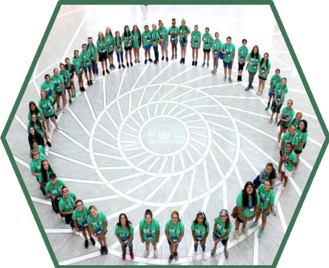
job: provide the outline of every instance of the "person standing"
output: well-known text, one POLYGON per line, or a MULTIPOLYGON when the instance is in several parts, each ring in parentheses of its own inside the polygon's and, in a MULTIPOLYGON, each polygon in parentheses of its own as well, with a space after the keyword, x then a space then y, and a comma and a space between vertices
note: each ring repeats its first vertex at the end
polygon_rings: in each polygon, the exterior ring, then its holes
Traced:
POLYGON ((121 69, 121 65, 124 69, 125 67, 125 66, 123 62, 123 55, 122 40, 119 31, 116 31, 115 34, 115 39, 114 43, 115 51, 117 56, 117 60, 119 65, 118 68, 121 69))
POLYGON ((207 260, 206 251, 205 253, 206 247, 206 239, 209 233, 209 224, 207 221, 205 213, 201 211, 200 210, 197 214, 196 219, 193 221, 191 226, 192 236, 194 240, 194 251, 192 256, 192 260, 195 261, 198 247, 199 243, 202 249, 202 257, 205 261, 207 260))
POLYGON ((66 89, 64 85, 64 81, 63 77, 59 74, 59 71, 56 67, 53 71, 53 75, 50 79, 54 82, 56 93, 57 111, 61 110, 60 109, 60 97, 62 97, 63 105, 63 110, 64 110, 66 103, 66 89))
POLYGON ((148 25, 145 25, 144 28, 145 31, 142 34, 142 46, 145 52, 145 62, 143 63, 147 64, 147 59, 149 62, 153 62, 150 55, 151 43, 151 31, 150 33, 148 25))
POLYGON ((271 68, 271 64, 269 61, 269 55, 268 53, 264 53, 264 55, 262 59, 261 60, 259 67, 259 83, 258 90, 256 94, 258 95, 262 95, 265 84, 266 81, 271 68))
POLYGON ((278 141, 278 146, 280 149, 280 142, 282 134, 287 132, 287 131, 290 121, 292 121, 294 116, 294 109, 292 108, 293 102, 292 100, 288 100, 287 102, 287 106, 283 108, 283 109, 280 115, 280 120, 277 125, 278 126, 280 127, 278 135, 277 143, 278 141))
POLYGON ((243 69, 245 65, 248 54, 248 47, 246 45, 248 40, 244 39, 242 41, 242 46, 239 47, 238 52, 238 63, 239 61, 238 68, 238 76, 237 80, 238 82, 242 82, 242 77, 243 69))
POLYGON ((275 95, 272 102, 272 106, 271 111, 272 109, 272 114, 269 122, 270 124, 272 123, 274 114, 276 113, 276 117, 275 121, 277 124, 278 120, 278 116, 280 112, 280 110, 284 102, 286 94, 288 93, 287 80, 286 78, 282 78, 281 83, 276 86, 274 91, 275 93, 275 95))
POLYGON ((298 142, 295 125, 292 125, 287 133, 284 134, 281 139, 280 150, 280 159, 278 167, 278 171, 281 172, 281 168, 283 160, 282 156, 283 158, 285 151, 286 145, 289 141, 291 143, 292 149, 293 151, 295 146, 298 142))
MULTIPOLYGON (((71 64, 70 59, 67 57, 65 60, 65 67, 69 73, 70 75, 71 90, 73 95, 73 91, 74 93, 74 97, 76 97, 76 93, 74 80, 74 76, 75 68, 73 64, 71 64)), ((57 117, 55 114, 55 119, 57 119, 57 117)), ((55 96, 53 97, 56 102, 55 96)), ((53 104, 54 110, 55 110, 54 104, 56 103, 53 104)))
POLYGON ((157 30, 159 34, 160 38, 161 53, 162 57, 161 59, 163 62, 164 58, 165 57, 166 57, 166 61, 170 60, 168 58, 168 32, 167 28, 163 26, 163 23, 160 19, 159 21, 159 28, 157 30))
POLYGON ((132 59, 132 49, 133 37, 128 25, 127 24, 124 28, 124 32, 122 35, 122 40, 124 44, 125 56, 126 61, 127 63, 127 67, 129 67, 129 63, 128 58, 131 58, 130 59, 130 64, 131 68, 133 66, 132 59), (127 56, 129 55, 129 57, 127 56))
POLYGON ((197 66, 198 54, 199 48, 200 50, 201 42, 201 33, 202 32, 198 31, 198 25, 196 25, 194 26, 194 30, 191 34, 191 42, 190 40, 192 51, 192 66, 197 66))
POLYGON ((252 50, 247 59, 247 67, 249 75, 249 80, 247 88, 244 90, 247 91, 254 88, 252 84, 254 79, 254 77, 256 74, 257 73, 259 64, 260 64, 261 58, 259 51, 259 47, 256 45, 255 45, 252 50))
POLYGON ((280 84, 281 82, 280 69, 276 69, 275 71, 275 75, 272 76, 270 82, 270 86, 268 96, 268 104, 266 108, 265 107, 266 112, 269 108, 271 103, 272 96, 273 98, 275 95, 275 90, 276 86, 280 84))
POLYGON ((78 78, 78 82, 80 89, 81 92, 84 92, 85 90, 83 83, 83 67, 82 60, 79 54, 79 51, 77 50, 74 51, 74 56, 72 61, 74 66, 74 68, 76 75, 78 78))
MULTIPOLYGON (((92 37, 88 37, 88 40, 87 49, 89 52, 91 56, 92 66, 92 70, 94 77, 93 81, 96 81, 98 78, 99 71, 98 68, 98 57, 97 48, 95 44, 93 44, 93 40, 92 37)), ((113 60, 113 55, 112 57, 112 62, 113 60)), ((111 67, 110 68, 111 70, 111 67)))
POLYGON ((73 213, 75 209, 75 204, 77 200, 76 194, 72 192, 65 186, 63 186, 61 192, 62 192, 62 196, 59 202, 59 213, 64 217, 66 225, 70 225, 74 234, 79 235, 79 234, 74 227, 74 222, 72 218, 73 213))
MULTIPOLYGON (((49 96, 53 98, 53 102, 52 104, 54 111, 55 109, 56 98, 55 93, 55 85, 53 81, 51 81, 51 78, 49 74, 46 74, 45 76, 45 80, 41 85, 40 90, 46 90, 49 96)), ((55 115, 55 119, 57 119, 56 113, 55 115)))
POLYGON ((288 178, 291 177, 294 170, 297 164, 297 158, 296 154, 293 150, 293 144, 289 141, 287 142, 286 142, 283 155, 280 162, 282 161, 283 163, 282 169, 280 170, 281 174, 281 183, 283 183, 283 187, 282 189, 283 191, 287 189, 286 188, 288 182, 288 178))
POLYGON ((219 57, 219 53, 221 52, 222 43, 219 39, 219 34, 217 31, 215 34, 215 38, 217 38, 213 41, 212 48, 212 53, 214 65, 214 70, 213 68, 212 74, 216 74, 217 73, 219 57))
POLYGON ((88 49, 87 51, 87 47, 86 44, 83 44, 82 46, 82 50, 80 54, 80 58, 81 58, 84 71, 88 86, 90 86, 93 84, 92 81, 91 68, 92 70, 92 58, 90 53, 88 49))
POLYGON ((112 70, 116 68, 113 62, 114 42, 114 37, 113 35, 110 27, 106 27, 105 36, 105 41, 107 49, 107 58, 109 62, 110 68, 110 70, 112 70))
POLYGON ((185 64, 186 50, 187 45, 188 41, 188 35, 190 34, 190 30, 186 23, 185 19, 182 19, 181 24, 180 28, 179 26, 179 31, 178 33, 180 42, 181 52, 181 59, 180 63, 185 64))
MULTIPOLYGON (((30 163, 30 167, 31 173, 36 179, 40 186, 39 177, 41 173, 42 163, 44 160, 47 160, 47 158, 44 154, 39 152, 37 149, 33 149, 31 153, 32 157, 32 159, 30 163)), ((44 196, 46 193, 43 188, 40 188, 40 189, 44 196)))
POLYGON ((206 59, 207 59, 207 67, 209 67, 209 57, 213 41, 213 38, 209 32, 209 27, 206 27, 205 30, 205 32, 202 37, 203 45, 203 50, 204 54, 202 68, 203 66, 204 68, 206 59))
POLYGON ((102 73, 104 77, 105 75, 105 70, 107 74, 110 74, 110 70, 109 72, 108 67, 107 59, 109 51, 103 32, 99 32, 98 37, 98 39, 96 43, 97 47, 98 54, 98 58, 101 63, 102 69, 102 73))
POLYGON ((134 62, 136 63, 140 63, 140 56, 141 38, 141 33, 136 24, 135 26, 134 24, 132 33, 133 37, 133 48, 135 60, 134 62))
POLYGON ((302 119, 304 120, 300 120, 296 133, 297 139, 294 149, 295 152, 297 157, 297 164, 294 170, 296 171, 297 167, 298 168, 300 160, 300 155, 305 147, 307 142, 308 134, 307 128, 308 124, 306 120, 302 119))
POLYGON ((58 214, 59 212, 59 202, 61 198, 61 190, 65 185, 65 184, 62 179, 57 178, 56 174, 54 173, 50 173, 49 176, 49 181, 46 185, 45 190, 48 196, 50 196, 51 200, 52 207, 54 212, 58 214))
POLYGON ((61 130, 61 129, 58 125, 55 118, 55 113, 53 109, 52 103, 53 101, 52 97, 49 96, 46 90, 42 90, 40 96, 41 94, 41 97, 39 101, 39 107, 42 111, 45 117, 45 123, 46 121, 48 131, 50 132, 51 127, 49 119, 50 118, 55 126, 57 130, 61 130))
POLYGON ((170 41, 172 48, 172 55, 171 60, 177 59, 177 52, 178 34, 179 29, 176 25, 176 20, 174 17, 172 20, 172 25, 169 29, 170 41))
POLYGON ((232 82, 232 81, 231 77, 233 64, 235 56, 235 46, 232 42, 232 39, 229 35, 226 39, 226 43, 222 45, 223 57, 224 75, 223 81, 226 82, 227 78, 227 68, 228 70, 228 74, 229 78, 228 79, 231 84, 232 82))
POLYGON ((63 78, 64 82, 65 90, 67 90, 69 95, 69 104, 72 104, 72 98, 76 97, 75 96, 74 93, 71 92, 71 80, 70 75, 65 66, 63 63, 60 63, 60 74, 63 78))
POLYGON ((158 43, 159 45, 160 39, 160 38, 156 28, 156 24, 153 24, 152 27, 151 37, 153 49, 154 49, 155 59, 154 64, 157 64, 159 60, 158 43))
POLYGON ((132 224, 128 219, 127 215, 123 213, 122 212, 119 216, 119 222, 116 224, 114 233, 116 236, 121 245, 122 251, 122 258, 125 262, 126 258, 126 249, 128 246, 129 250, 131 259, 132 261, 134 258, 133 247, 133 243, 132 245, 133 240, 134 228, 132 224))

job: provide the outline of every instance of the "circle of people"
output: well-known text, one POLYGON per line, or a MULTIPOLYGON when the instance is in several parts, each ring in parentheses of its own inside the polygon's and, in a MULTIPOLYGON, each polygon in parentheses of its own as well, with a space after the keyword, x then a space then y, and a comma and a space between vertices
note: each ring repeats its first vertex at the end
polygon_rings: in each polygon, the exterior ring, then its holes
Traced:
MULTIPOLYGON (((95 46, 90 36, 87 44, 82 44, 82 51, 75 50, 72 62, 67 58, 59 65, 60 71, 55 67, 52 77, 47 73, 42 84, 39 105, 32 101, 29 104, 28 123, 27 127, 31 161, 30 167, 32 175, 36 178, 43 195, 51 200, 53 211, 60 214, 66 224, 70 225, 74 234, 82 234, 85 239, 85 247, 88 248, 89 242, 95 246, 96 237, 100 245, 100 253, 103 255, 108 253, 106 238, 108 228, 107 217, 93 205, 88 207, 67 187, 63 180, 57 177, 45 151, 45 142, 51 148, 49 137, 51 129, 50 119, 57 130, 61 130, 56 121, 55 104, 60 112, 60 97, 63 103, 63 112, 66 105, 66 91, 68 91, 70 105, 76 96, 74 78, 76 74, 81 93, 85 91, 83 77, 84 73, 88 86, 92 86, 94 81, 98 79, 98 61, 101 62, 103 76, 107 73, 116 68, 113 62, 113 51, 117 54, 118 68, 133 67, 132 58, 132 49, 135 57, 134 63, 140 63, 140 48, 144 48, 145 58, 144 63, 152 62, 150 51, 153 46, 155 59, 154 64, 158 64, 159 58, 158 44, 161 46, 162 59, 168 61, 168 45, 170 40, 172 51, 171 61, 177 59, 177 45, 179 40, 181 51, 181 64, 185 64, 185 59, 187 44, 190 43, 192 50, 192 66, 198 66, 198 51, 203 41, 203 60, 202 67, 209 66, 210 52, 213 58, 213 74, 217 73, 219 59, 223 60, 224 74, 224 82, 228 81, 232 83, 231 72, 236 52, 231 36, 226 38, 226 43, 222 44, 217 31, 213 39, 208 26, 202 36, 196 24, 192 33, 183 18, 180 27, 176 26, 176 20, 172 18, 172 26, 168 29, 159 20, 159 28, 153 23, 151 32, 146 24, 143 34, 135 24, 131 32, 128 25, 121 36, 118 30, 113 37, 110 27, 106 28, 105 35, 100 32, 95 46), (123 49, 125 51, 126 67, 123 61, 123 49)), ((248 236, 247 221, 253 221, 248 228, 256 228, 261 217, 262 222, 258 237, 262 238, 267 218, 271 213, 276 216, 274 205, 275 198, 274 185, 283 184, 282 190, 285 190, 289 178, 299 165, 299 157, 307 143, 307 121, 302 118, 302 112, 294 113, 292 100, 287 100, 287 106, 279 113, 288 92, 287 78, 281 78, 279 68, 271 78, 266 110, 272 109, 271 124, 276 113, 275 121, 279 127, 278 142, 280 157, 278 169, 280 179, 272 163, 268 163, 255 179, 247 182, 241 192, 237 195, 236 204, 230 216, 235 220, 234 237, 239 240, 240 234, 239 229, 241 222, 243 235, 248 236)), ((246 63, 249 76, 248 90, 253 89, 254 76, 258 73, 259 80, 258 95, 262 94, 271 66, 268 52, 261 57, 257 44, 248 54, 247 40, 243 39, 238 51, 238 72, 237 81, 242 81, 242 73, 246 63)), ((158 257, 157 243, 160 237, 160 224, 153 216, 152 211, 147 209, 139 225, 141 243, 145 243, 144 259, 149 256, 151 243, 153 248, 153 259, 158 257)), ((222 208, 215 219, 210 235, 215 244, 211 251, 211 257, 216 253, 218 242, 222 243, 225 257, 229 257, 227 245, 232 227, 229 212, 222 208)), ((184 225, 177 211, 173 211, 170 218, 165 225, 165 234, 170 249, 169 264, 178 259, 178 248, 184 236, 184 225)), ((199 211, 191 225, 191 232, 194 242, 194 249, 192 259, 196 260, 198 245, 202 250, 202 258, 206 260, 206 240, 211 229, 204 212, 199 211)), ((122 259, 125 260, 127 247, 129 248, 130 258, 134 259, 133 247, 134 227, 126 214, 120 213, 114 232, 122 248, 122 259)))

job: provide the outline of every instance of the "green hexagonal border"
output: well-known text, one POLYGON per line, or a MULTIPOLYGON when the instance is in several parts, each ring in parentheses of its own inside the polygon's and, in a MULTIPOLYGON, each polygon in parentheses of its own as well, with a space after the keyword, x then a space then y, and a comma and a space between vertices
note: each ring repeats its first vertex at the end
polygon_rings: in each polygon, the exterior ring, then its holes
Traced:
MULTIPOLYGON (((323 132, 326 138, 314 165, 307 183, 304 189, 288 227, 277 253, 273 262, 272 267, 276 267, 301 209, 319 166, 329 142, 329 134, 324 121, 314 98, 290 41, 284 27, 282 22, 273 2, 270 0, 205 0, 202 5, 270 5, 271 9, 279 27, 302 82, 321 126, 323 132)), ((22 189, 36 222, 55 267, 60 267, 56 257, 46 234, 23 180, 6 139, 7 134, 16 112, 30 80, 35 67, 43 49, 61 6, 62 5, 97 5, 114 4, 109 1, 103 0, 60 0, 57 4, 42 39, 25 79, 1 136, 1 139, 22 189)), ((171 0, 167 0, 165 4, 183 4, 187 5, 194 4, 199 4, 199 0, 190 0, 189 3, 180 3, 183 1, 171 0)), ((140 2, 135 0, 128 0, 123 4, 140 4, 140 2)), ((148 0, 149 4, 163 4, 153 0, 148 0)), ((253 265, 243 266, 238 265, 235 267, 253 267, 253 265)), ((78 267, 91 267, 86 265, 82 265, 78 267)), ((120 265, 114 266, 120 268, 120 265)), ((155 265, 150 267, 156 267, 155 265)), ((210 265, 205 265, 210 267, 210 265)))

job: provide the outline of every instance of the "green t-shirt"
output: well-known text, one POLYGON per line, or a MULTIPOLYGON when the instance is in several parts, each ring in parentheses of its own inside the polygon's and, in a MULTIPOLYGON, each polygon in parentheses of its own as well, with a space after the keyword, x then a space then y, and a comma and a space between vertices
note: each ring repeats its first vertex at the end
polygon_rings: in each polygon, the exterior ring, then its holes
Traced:
POLYGON ((296 131, 298 127, 300 122, 297 121, 295 117, 294 119, 290 120, 289 124, 287 125, 290 126, 293 124, 296 126, 296 131))
POLYGON ((193 49, 194 48, 199 48, 200 46, 201 33, 200 31, 196 32, 194 30, 191 34, 191 40, 193 49))
POLYGON ((139 226, 139 230, 142 230, 143 232, 143 238, 145 241, 152 242, 156 241, 157 237, 157 233, 160 229, 160 227, 159 222, 155 219, 153 217, 151 224, 147 224, 144 218, 140 222, 139 226))
POLYGON ((118 53, 119 53, 118 49, 121 49, 122 52, 122 39, 120 38, 115 38, 115 42, 114 40, 115 44, 115 52, 118 53))
POLYGON ((44 159, 47 159, 47 157, 42 153, 39 154, 39 158, 40 159, 36 160, 32 158, 30 165, 31 174, 32 173, 40 173, 41 171, 41 164, 44 159))
POLYGON ((98 39, 96 43, 98 48, 98 52, 102 54, 103 54, 107 52, 106 43, 106 39, 105 42, 101 39, 101 40, 98 39))
POLYGON ((282 98, 282 97, 284 93, 286 94, 288 93, 288 89, 286 85, 283 89, 280 83, 279 85, 277 85, 274 91, 277 92, 277 99, 280 104, 283 104, 285 99, 285 97, 282 98))
POLYGON ((45 188, 45 191, 50 193, 52 195, 56 197, 60 197, 61 193, 61 190, 64 185, 63 179, 62 181, 61 179, 57 178, 56 182, 54 185, 50 183, 52 182, 50 181, 48 182, 45 188))
POLYGON ((197 223, 196 223, 193 221, 190 229, 195 231, 195 236, 196 240, 203 240, 203 239, 208 231, 209 233, 209 224, 206 220, 205 222, 205 225, 200 225, 197 223))
MULTIPOLYGON (((52 167, 50 168, 46 171, 47 176, 45 185, 47 185, 47 184, 50 180, 49 181, 49 176, 50 174, 55 172, 53 168, 52 167)), ((39 175, 39 180, 40 184, 42 182, 44 182, 42 175, 42 172, 40 172, 39 175)))
POLYGON ((100 234, 103 230, 105 226, 105 222, 107 221, 106 215, 103 212, 99 211, 98 211, 99 213, 97 217, 95 218, 90 215, 88 216, 87 221, 92 227, 92 228, 96 234, 100 234))
MULTIPOLYGON (((278 76, 274 75, 272 76, 270 81, 272 82, 272 89, 273 91, 276 87, 276 86, 281 84, 281 78, 282 80, 281 76, 278 76)), ((270 89, 269 90, 270 92, 270 89)))
POLYGON ((148 45, 151 45, 151 31, 146 32, 145 30, 142 34, 143 43, 144 47, 148 45))
POLYGON ((83 67, 91 66, 91 58, 90 60, 91 55, 89 51, 87 49, 86 52, 81 51, 80 56, 81 60, 82 58, 83 67))
POLYGON ((248 71, 252 73, 256 73, 258 71, 258 67, 260 63, 261 59, 261 57, 262 56, 258 55, 258 59, 257 60, 256 55, 252 59, 251 54, 252 53, 249 53, 248 58, 248 60, 253 64, 249 64, 248 62, 248 71))
POLYGON ((259 76, 265 79, 267 79, 268 75, 267 73, 264 77, 264 75, 268 70, 269 69, 271 68, 271 64, 268 60, 268 68, 265 61, 265 59, 263 63, 260 67, 260 74, 263 76, 259 76))
POLYGON ((152 43, 153 47, 157 47, 158 45, 159 35, 157 31, 152 31, 151 34, 152 43))
POLYGON ((73 64, 67 65, 69 64, 64 65, 66 66, 66 68, 70 74, 71 78, 73 76, 74 72, 74 65, 73 64))
MULTIPOLYGON (((38 145, 37 147, 37 151, 40 153, 45 154, 45 150, 43 146, 42 145, 38 145)), ((30 152, 30 159, 32 159, 32 151, 35 149, 31 149, 30 152)))
POLYGON ((95 44, 89 45, 88 43, 87 45, 87 49, 89 52, 91 56, 91 60, 94 61, 96 61, 96 54, 97 48, 95 44))
POLYGON ((122 34, 122 39, 123 43, 124 43, 124 47, 130 48, 132 45, 133 36, 132 35, 125 37, 125 33, 122 34), (128 41, 126 42, 123 41, 128 41))
POLYGON ((56 92, 59 93, 61 93, 63 89, 62 84, 63 82, 64 84, 64 80, 63 78, 60 74, 57 76, 53 75, 51 78, 51 79, 54 83, 56 92))
POLYGON ((281 141, 284 141, 284 152, 286 152, 286 146, 287 142, 291 141, 290 142, 292 143, 292 147, 294 148, 294 146, 298 143, 297 136, 296 132, 294 136, 290 136, 289 132, 288 132, 286 133, 282 136, 281 141))
POLYGON ((226 53, 223 57, 223 61, 227 63, 230 63, 228 62, 232 61, 233 57, 233 53, 235 52, 235 46, 232 42, 229 46, 227 43, 224 43, 222 46, 222 51, 226 52, 226 53))
POLYGON ((167 40, 168 31, 166 27, 163 27, 161 30, 160 26, 157 30, 157 31, 159 34, 160 39, 163 39, 163 43, 165 43, 167 40))
MULTIPOLYGON (((220 236, 221 238, 225 236, 226 234, 231 232, 232 227, 232 223, 230 221, 228 229, 225 228, 226 223, 222 222, 219 216, 217 217, 216 217, 214 221, 216 224, 216 234, 220 236)), ((227 239, 230 237, 228 236, 226 239, 227 239)))
POLYGON ((63 195, 59 202, 59 210, 62 211, 70 212, 71 211, 74 209, 75 209, 75 203, 74 199, 76 196, 74 192, 69 191, 69 194, 67 198, 65 199, 63 195))
MULTIPOLYGON (((41 129, 37 123, 34 123, 33 127, 34 127, 37 132, 42 136, 43 139, 44 137, 44 133, 41 129)), ((30 122, 27 124, 27 130, 28 134, 29 132, 30 126, 31 128, 30 122)))
POLYGON ((132 32, 133 38, 133 47, 138 48, 139 48, 139 34, 135 32, 132 32))
POLYGON ((213 54, 217 56, 218 55, 220 50, 222 46, 222 42, 219 40, 215 40, 217 39, 213 40, 213 45, 212 43, 213 50, 213 54))
POLYGON ((72 62, 75 67, 76 72, 80 75, 82 72, 82 64, 81 66, 82 59, 79 55, 76 59, 76 57, 73 58, 72 62))
MULTIPOLYGON (((238 195, 236 199, 236 205, 239 207, 241 207, 243 214, 245 218, 250 218, 254 216, 256 210, 256 206, 255 208, 252 203, 252 198, 250 194, 249 197, 249 203, 248 207, 244 207, 243 205, 242 190, 238 195)), ((255 205, 259 205, 260 203, 260 199, 258 193, 256 193, 257 197, 257 204, 255 205)), ((241 219, 241 218, 239 214, 239 219, 241 219)))
MULTIPOLYGON (((41 114, 39 110, 39 113, 37 115, 38 118, 42 125, 43 125, 42 115, 41 114)), ((28 115, 28 121, 31 121, 31 114, 29 110, 28 115)))
POLYGON ((266 191, 264 187, 264 184, 261 184, 258 188, 258 193, 260 197, 260 208, 263 212, 264 211, 268 208, 271 203, 272 205, 273 206, 274 206, 275 198, 275 194, 273 190, 271 188, 270 192, 266 191))
POLYGON ((41 85, 41 90, 46 90, 49 96, 53 97, 54 99, 55 97, 55 86, 54 82, 50 80, 50 81, 48 84, 45 80, 41 85))
POLYGON ((52 97, 47 98, 49 99, 42 99, 42 97, 39 101, 39 107, 42 111, 45 117, 48 117, 54 114, 54 112, 52 104, 54 100, 52 97))
MULTIPOLYGON (((294 145, 298 145, 302 143, 303 142, 305 142, 306 144, 308 136, 308 132, 303 132, 299 129, 296 130, 297 143, 294 145)), ((298 151, 299 151, 303 150, 303 145, 302 147, 295 149, 298 151)))
MULTIPOLYGON (((298 162, 297 161, 297 157, 294 151, 290 151, 292 152, 289 154, 285 152, 286 159, 287 158, 288 158, 294 163, 298 162)), ((288 171, 291 172, 295 169, 294 165, 287 161, 287 162, 284 161, 283 163, 288 171)))
POLYGON ((205 32, 202 37, 203 43, 203 49, 209 50, 210 48, 211 50, 213 39, 213 38, 209 32, 208 36, 205 32))
POLYGON ((284 107, 281 113, 282 115, 286 115, 289 116, 290 120, 289 122, 285 122, 285 127, 288 127, 290 121, 292 121, 294 117, 294 110, 292 107, 289 111, 287 107, 284 107))
POLYGON ((115 228, 114 234, 119 236, 122 241, 124 242, 128 240, 131 234, 132 235, 134 232, 134 228, 130 222, 129 227, 130 225, 130 231, 127 227, 125 228, 121 228, 120 226, 116 225, 115 228))
POLYGON ((74 211, 72 215, 72 219, 76 221, 78 225, 83 226, 88 226, 88 224, 87 219, 89 215, 89 208, 88 206, 84 206, 82 212, 79 212, 77 208, 74 211))
POLYGON ((191 31, 190 30, 189 27, 185 25, 185 27, 181 26, 179 28, 179 32, 180 36, 179 37, 180 41, 183 41, 184 36, 185 36, 185 40, 187 43, 188 38, 187 33, 191 31), (186 37, 185 35, 186 34, 186 37))
POLYGON ((240 61, 241 63, 245 61, 248 55, 248 48, 246 47, 241 46, 241 48, 240 46, 238 50, 238 54, 240 57, 240 61))
POLYGON ((63 78, 64 82, 64 86, 67 88, 69 88, 71 86, 70 75, 68 71, 62 71, 61 69, 60 74, 63 78))
POLYGON ((173 242, 177 241, 180 237, 181 236, 181 232, 185 232, 183 231, 185 230, 183 222, 180 219, 177 224, 173 224, 172 220, 171 219, 166 223, 165 228, 165 230, 168 230, 169 237, 171 238, 173 242))
POLYGON ((169 32, 167 32, 171 35, 170 39, 171 37, 171 41, 175 41, 179 38, 178 37, 177 35, 175 36, 171 34, 176 34, 178 33, 179 29, 177 26, 173 27, 172 26, 169 28, 169 32))
MULTIPOLYGON (((105 43, 107 46, 108 52, 112 52, 114 49, 114 37, 110 35, 105 35, 105 43)), ((106 50, 106 46, 104 44, 104 43, 101 39, 101 42, 97 43, 97 46, 99 46, 99 52, 101 53, 105 53, 106 50), (104 48, 104 46, 105 47, 105 51, 104 48)))

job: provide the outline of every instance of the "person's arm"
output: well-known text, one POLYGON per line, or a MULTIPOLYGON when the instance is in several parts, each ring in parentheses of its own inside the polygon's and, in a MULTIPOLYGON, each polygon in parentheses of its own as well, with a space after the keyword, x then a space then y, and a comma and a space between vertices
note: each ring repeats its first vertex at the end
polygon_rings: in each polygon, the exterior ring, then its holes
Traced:
POLYGON ((286 158, 286 161, 289 162, 295 167, 297 166, 297 162, 293 163, 295 162, 293 162, 288 158, 286 158))
POLYGON ((264 211, 265 214, 270 211, 273 205, 271 203, 268 208, 264 211))
POLYGON ((165 234, 167 238, 173 246, 173 241, 172 241, 170 236, 169 235, 169 231, 167 230, 165 230, 165 234))
POLYGON ((144 38, 141 38, 141 42, 143 49, 144 47, 144 38))
POLYGON ((198 242, 195 237, 195 230, 191 230, 193 239, 194 240, 194 244, 197 245, 198 245, 198 242))
MULTIPOLYGON (((127 245, 125 245, 125 244, 119 235, 116 235, 116 236, 118 239, 122 247, 126 247, 127 245)), ((129 239, 128 244, 129 244, 130 241, 129 239)), ((129 238, 130 239, 130 236, 129 238)))
POLYGON ((159 242, 160 234, 160 230, 158 230, 157 233, 157 238, 155 242, 158 243, 159 242))
POLYGON ((282 155, 282 158, 284 158, 284 154, 285 156, 284 151, 284 142, 285 141, 281 140, 281 146, 280 147, 282 155))
POLYGON ((72 220, 74 221, 74 226, 77 232, 78 231, 79 231, 78 225, 76 220, 72 220))
POLYGON ((91 233, 91 234, 96 236, 96 234, 92 227, 92 226, 89 222, 88 227, 89 225, 89 229, 91 233))
POLYGON ((295 150, 304 146, 305 142, 304 141, 302 142, 298 145, 296 145, 294 146, 294 150, 295 150))
POLYGON ((201 245, 205 245, 204 244, 209 233, 209 231, 207 232, 206 233, 204 237, 200 243, 201 245))
POLYGON ((198 48, 202 47, 201 46, 201 37, 199 37, 199 47, 198 48))
POLYGON ((141 242, 144 243, 145 241, 143 238, 143 230, 140 230, 140 234, 141 242))
POLYGON ((100 232, 102 233, 97 236, 102 237, 106 231, 106 230, 108 226, 108 224, 107 219, 104 223, 104 227, 102 232, 100 232))
POLYGON ((251 61, 250 61, 248 56, 246 60, 247 62, 247 63, 251 65, 252 66, 253 66, 253 62, 252 64, 251 61))
POLYGON ((168 42, 169 35, 167 33, 166 38, 165 44, 169 43, 168 42))
POLYGON ((43 122, 45 123, 46 122, 42 109, 41 110, 39 106, 39 108, 42 119, 43 122))
MULTIPOLYGON (((259 212, 259 208, 260 210, 259 205, 256 206, 255 214, 253 215, 257 215, 259 212)), ((251 220, 252 220, 253 217, 252 217, 250 218, 248 219, 251 220)))
POLYGON ((233 54, 231 62, 233 63, 234 61, 235 55, 235 51, 233 51, 233 54))
POLYGON ((238 213, 241 218, 243 221, 247 221, 247 217, 246 219, 244 215, 243 216, 242 208, 238 206, 237 209, 238 207, 238 213))
POLYGON ((216 223, 214 223, 213 230, 213 239, 215 242, 215 238, 216 236, 215 237, 216 229, 216 223))
POLYGON ((182 231, 180 236, 177 242, 178 245, 182 239, 184 235, 184 231, 182 231))

